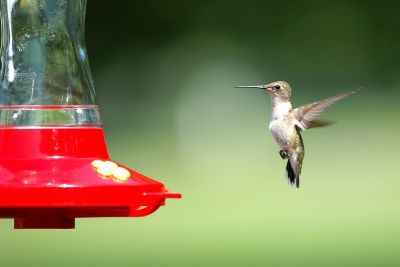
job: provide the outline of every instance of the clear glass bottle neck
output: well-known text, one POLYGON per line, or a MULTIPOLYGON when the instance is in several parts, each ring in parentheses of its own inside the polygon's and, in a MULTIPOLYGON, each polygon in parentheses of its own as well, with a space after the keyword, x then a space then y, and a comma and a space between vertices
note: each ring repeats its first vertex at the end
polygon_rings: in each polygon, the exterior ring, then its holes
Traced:
POLYGON ((56 125, 67 126, 100 126, 100 118, 96 104, 93 82, 89 66, 84 40, 84 25, 86 0, 0 0, 1 34, 0 105, 0 126, 52 126, 56 125))
POLYGON ((1 17, 2 37, 1 42, 0 105, 95 105, 95 98, 93 82, 88 62, 84 39, 84 23, 86 0, 36 0, 32 1, 22 0, 0 0, 1 6, 1 17))

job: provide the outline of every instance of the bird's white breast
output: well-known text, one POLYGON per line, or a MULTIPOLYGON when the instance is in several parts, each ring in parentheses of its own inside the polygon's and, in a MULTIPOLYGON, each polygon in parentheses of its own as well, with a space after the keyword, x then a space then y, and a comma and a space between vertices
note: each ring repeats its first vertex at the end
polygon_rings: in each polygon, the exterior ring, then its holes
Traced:
POLYGON ((274 104, 272 111, 272 120, 280 119, 281 118, 285 116, 292 110, 292 106, 290 102, 288 101, 284 102, 279 102, 274 104))
POLYGON ((285 123, 283 118, 279 118, 281 119, 271 120, 271 121, 269 125, 269 130, 271 133, 273 137, 282 148, 283 149, 285 149, 287 145, 288 141, 288 137, 287 135, 288 133, 285 128, 285 123))
POLYGON ((290 125, 288 118, 286 117, 292 109, 292 104, 288 101, 282 101, 276 98, 272 102, 273 107, 272 110, 272 117, 269 125, 269 129, 272 135, 282 149, 286 150, 288 145, 290 125))
POLYGON ((276 132, 279 127, 279 121, 277 120, 271 120, 269 124, 269 129, 271 132, 272 133, 276 132))

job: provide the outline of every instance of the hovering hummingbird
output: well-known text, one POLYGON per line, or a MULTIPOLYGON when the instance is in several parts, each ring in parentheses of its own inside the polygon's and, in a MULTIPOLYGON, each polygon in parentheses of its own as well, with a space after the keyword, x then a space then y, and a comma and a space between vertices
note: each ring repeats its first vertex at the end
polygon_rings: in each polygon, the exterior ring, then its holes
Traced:
POLYGON ((269 129, 273 137, 281 148, 279 152, 282 159, 288 159, 286 167, 286 177, 290 185, 299 188, 300 182, 300 177, 304 155, 304 145, 300 132, 310 128, 326 126, 331 123, 317 119, 321 114, 338 101, 356 92, 357 91, 350 91, 319 101, 293 109, 290 101, 291 93, 291 86, 286 82, 282 81, 278 81, 266 85, 248 86, 235 86, 238 88, 256 88, 266 90, 270 97, 272 105, 272 114, 269 129))

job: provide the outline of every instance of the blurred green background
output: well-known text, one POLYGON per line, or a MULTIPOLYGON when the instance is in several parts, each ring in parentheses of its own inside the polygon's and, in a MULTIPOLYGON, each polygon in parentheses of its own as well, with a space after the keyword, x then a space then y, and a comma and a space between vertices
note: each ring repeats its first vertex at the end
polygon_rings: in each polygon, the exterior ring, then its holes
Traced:
POLYGON ((204 1, 88 1, 86 40, 109 151, 113 159, 166 184, 170 191, 183 193, 184 199, 167 201, 167 205, 148 217, 138 218, 79 219, 74 230, 12 230, 12 220, 0 220, 0 266, 76 266, 396 266, 400 265, 400 208, 399 139, 400 35, 399 2, 393 1, 204 1), (290 188, 284 179, 285 162, 278 155, 278 147, 267 131, 271 107, 267 95, 259 90, 235 89, 235 85, 261 84, 286 79, 293 87, 293 104, 297 106, 362 86, 364 90, 338 104, 323 117, 339 121, 334 126, 303 132, 306 153, 300 191, 290 188))

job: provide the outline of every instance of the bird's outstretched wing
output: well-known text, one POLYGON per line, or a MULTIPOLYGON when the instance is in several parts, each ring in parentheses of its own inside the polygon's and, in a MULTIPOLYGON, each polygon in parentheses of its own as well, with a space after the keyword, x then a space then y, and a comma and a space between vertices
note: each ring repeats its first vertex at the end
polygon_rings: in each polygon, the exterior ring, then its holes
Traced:
POLYGON ((319 116, 330 107, 332 106, 338 101, 348 96, 357 92, 360 88, 355 91, 345 92, 341 94, 319 101, 294 109, 290 112, 294 119, 297 126, 303 130, 314 127, 318 127, 327 125, 330 123, 324 123, 323 121, 317 120, 319 116))

